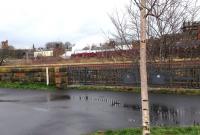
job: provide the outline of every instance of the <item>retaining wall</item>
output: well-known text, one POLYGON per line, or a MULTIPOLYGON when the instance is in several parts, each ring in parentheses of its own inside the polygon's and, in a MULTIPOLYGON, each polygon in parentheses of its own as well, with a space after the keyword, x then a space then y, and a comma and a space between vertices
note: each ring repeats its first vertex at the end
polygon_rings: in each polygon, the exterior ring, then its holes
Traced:
MULTIPOLYGON (((55 85, 59 88, 65 87, 68 85, 80 84, 85 85, 123 85, 140 86, 139 65, 130 63, 105 63, 103 64, 88 64, 66 65, 54 65, 32 66, 12 67, 0 67, 0 81, 20 82, 25 83, 29 83, 40 82, 47 83, 55 85), (47 69, 48 71, 48 77, 47 74, 47 69)), ((173 87, 196 88, 200 88, 200 64, 192 65, 190 64, 186 65, 178 63, 180 64, 173 65, 160 64, 162 65, 154 64, 148 64, 148 80, 149 86, 154 87, 154 86, 163 87, 173 87)))

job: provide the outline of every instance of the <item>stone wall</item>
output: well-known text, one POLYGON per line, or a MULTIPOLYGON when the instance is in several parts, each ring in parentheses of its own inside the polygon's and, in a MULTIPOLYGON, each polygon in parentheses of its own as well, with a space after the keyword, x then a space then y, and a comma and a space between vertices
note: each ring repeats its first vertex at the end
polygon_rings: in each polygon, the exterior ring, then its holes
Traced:
MULTIPOLYGON (((94 64, 60 65, 51 65, 35 66, 13 67, 0 67, 0 81, 19 82, 25 83, 29 83, 40 82, 47 83, 46 71, 46 67, 48 66, 49 78, 49 84, 55 85, 59 88, 65 87, 68 85, 106 85, 127 86, 127 85, 139 87, 140 86, 140 82, 139 65, 128 63, 107 63, 103 64, 94 64)), ((196 88, 200 88, 200 65, 198 64, 194 65, 190 64, 185 66, 181 64, 179 65, 175 64, 170 66, 163 64, 159 65, 153 64, 147 66, 148 70, 148 83, 150 87, 165 87, 196 88)))
MULTIPOLYGON (((0 81, 17 82, 28 83, 41 82, 46 83, 47 80, 46 75, 46 67, 0 67, 0 81)), ((63 85, 67 85, 67 74, 65 69, 63 68, 65 67, 48 67, 49 79, 49 84, 51 84, 55 85, 59 88, 65 86, 63 85)))

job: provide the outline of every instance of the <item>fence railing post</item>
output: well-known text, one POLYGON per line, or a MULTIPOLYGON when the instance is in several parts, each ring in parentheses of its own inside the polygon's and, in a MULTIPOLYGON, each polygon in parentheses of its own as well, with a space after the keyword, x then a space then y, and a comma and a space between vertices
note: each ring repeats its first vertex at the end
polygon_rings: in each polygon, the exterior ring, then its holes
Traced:
POLYGON ((49 83, 49 71, 47 66, 46 68, 46 84, 48 87, 49 83))

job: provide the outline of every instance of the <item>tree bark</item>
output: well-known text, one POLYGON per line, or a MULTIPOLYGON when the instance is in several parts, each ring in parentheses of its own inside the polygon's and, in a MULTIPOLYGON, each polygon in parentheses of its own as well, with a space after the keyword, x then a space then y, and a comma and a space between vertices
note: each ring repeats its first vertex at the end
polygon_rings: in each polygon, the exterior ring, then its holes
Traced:
POLYGON ((141 14, 140 17, 141 21, 140 28, 141 26, 140 37, 140 69, 141 87, 141 94, 142 112, 142 121, 143 131, 143 135, 149 135, 150 133, 150 125, 149 108, 148 91, 147 78, 147 74, 146 51, 146 9, 143 7, 146 7, 146 0, 141 0, 141 6, 140 10, 141 14))

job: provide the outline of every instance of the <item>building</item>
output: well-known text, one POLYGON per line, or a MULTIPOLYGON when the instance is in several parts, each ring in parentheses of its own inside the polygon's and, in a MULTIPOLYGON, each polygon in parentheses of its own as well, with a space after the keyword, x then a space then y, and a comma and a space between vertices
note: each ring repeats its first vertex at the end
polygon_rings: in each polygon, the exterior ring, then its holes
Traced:
POLYGON ((2 44, 1 48, 4 49, 8 49, 9 48, 8 41, 7 39, 6 41, 2 41, 1 44, 2 44))
POLYGON ((182 27, 182 31, 183 33, 187 33, 191 36, 192 35, 194 40, 200 40, 200 21, 198 22, 184 22, 182 27))
POLYGON ((53 56, 53 50, 39 50, 34 52, 34 56, 35 58, 38 57, 48 57, 53 56))

